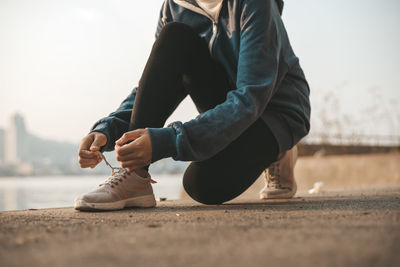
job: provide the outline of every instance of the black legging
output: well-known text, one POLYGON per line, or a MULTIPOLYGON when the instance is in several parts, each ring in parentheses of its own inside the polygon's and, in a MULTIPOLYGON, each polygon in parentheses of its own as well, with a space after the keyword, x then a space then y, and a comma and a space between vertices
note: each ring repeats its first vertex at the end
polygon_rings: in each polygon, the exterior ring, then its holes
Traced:
MULTIPOLYGON (((165 122, 183 99, 189 94, 197 108, 199 112, 204 112, 225 101, 227 92, 232 89, 227 75, 221 64, 211 57, 207 44, 192 28, 182 23, 172 22, 164 26, 154 44, 149 58, 139 83, 132 114, 130 130, 149 127, 163 127, 165 122)), ((235 140, 219 153, 207 160, 191 163, 185 172, 183 180, 183 185, 186 191, 194 200, 206 204, 218 204, 232 199, 244 192, 277 157, 278 151, 278 145, 270 130, 262 120, 258 119, 235 140)))

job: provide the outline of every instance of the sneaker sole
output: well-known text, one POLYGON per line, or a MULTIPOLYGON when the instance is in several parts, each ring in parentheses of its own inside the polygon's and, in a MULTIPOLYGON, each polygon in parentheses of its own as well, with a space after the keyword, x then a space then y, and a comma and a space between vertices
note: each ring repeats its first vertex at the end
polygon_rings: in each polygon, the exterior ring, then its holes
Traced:
POLYGON ((280 194, 274 195, 264 194, 260 194, 260 199, 289 199, 294 197, 295 193, 289 192, 287 193, 280 194))
POLYGON ((297 185, 295 181, 294 183, 293 190, 289 192, 280 194, 275 194, 269 195, 268 193, 264 192, 260 192, 260 199, 288 199, 293 198, 297 191, 297 185))
POLYGON ((156 201, 153 195, 146 195, 144 196, 136 197, 109 203, 93 203, 87 202, 83 200, 79 200, 75 201, 75 206, 73 207, 77 210, 84 211, 109 210, 107 211, 114 210, 120 210, 127 207, 152 208, 156 206, 156 201))

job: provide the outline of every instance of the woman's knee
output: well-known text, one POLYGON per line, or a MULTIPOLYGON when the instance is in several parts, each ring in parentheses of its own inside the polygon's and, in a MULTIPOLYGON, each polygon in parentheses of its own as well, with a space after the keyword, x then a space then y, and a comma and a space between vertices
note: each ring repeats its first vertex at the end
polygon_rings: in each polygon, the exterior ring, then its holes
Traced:
POLYGON ((197 163, 191 163, 183 176, 183 186, 187 194, 194 200, 203 204, 213 205, 214 204, 221 204, 234 198, 238 195, 230 188, 229 184, 219 182, 219 179, 208 170, 204 168, 199 167, 197 163))
POLYGON ((165 25, 160 32, 156 43, 170 44, 174 46, 183 46, 187 45, 189 41, 194 39, 192 38, 197 36, 196 32, 189 26, 185 24, 178 22, 170 22, 165 25))
POLYGON ((231 199, 226 199, 222 198, 222 193, 217 190, 213 190, 210 185, 207 189, 205 186, 203 186, 198 184, 196 185, 191 182, 187 179, 183 179, 183 185, 184 189, 189 196, 194 200, 200 203, 210 205, 221 204, 231 199))

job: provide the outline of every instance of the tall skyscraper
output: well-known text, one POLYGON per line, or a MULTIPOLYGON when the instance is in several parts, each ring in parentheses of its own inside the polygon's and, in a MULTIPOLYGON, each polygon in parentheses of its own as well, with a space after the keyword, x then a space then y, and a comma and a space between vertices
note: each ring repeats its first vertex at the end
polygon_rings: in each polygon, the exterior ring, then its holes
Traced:
POLYGON ((20 162, 21 160, 25 160, 27 155, 28 147, 28 137, 25 126, 24 118, 18 114, 14 114, 10 119, 10 123, 6 131, 5 136, 5 148, 4 159, 5 163, 11 164, 15 164, 20 162))
POLYGON ((0 128, 0 164, 4 162, 4 158, 5 142, 5 130, 0 128))
POLYGON ((15 125, 17 137, 17 156, 20 160, 25 161, 29 160, 28 159, 28 155, 29 147, 28 135, 25 124, 25 119, 19 114, 15 114, 13 117, 15 125))

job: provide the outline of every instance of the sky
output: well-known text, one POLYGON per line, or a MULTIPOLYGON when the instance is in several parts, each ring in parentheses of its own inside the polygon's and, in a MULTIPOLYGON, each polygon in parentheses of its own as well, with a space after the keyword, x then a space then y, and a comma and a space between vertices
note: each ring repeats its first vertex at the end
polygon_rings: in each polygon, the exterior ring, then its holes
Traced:
MULTIPOLYGON (((11 115, 17 112, 25 117, 28 130, 40 136, 57 140, 77 142, 86 135, 94 122, 117 108, 119 104, 137 84, 151 48, 162 0, 135 1, 121 0, 108 1, 102 0, 34 0, 0 0, 0 127, 7 127, 11 115)), ((400 0, 335 0, 286 0, 283 17, 294 51, 299 58, 311 88, 312 112, 312 132, 317 133, 327 129, 332 131, 339 130, 349 133, 360 133, 368 135, 400 135, 400 79, 398 73, 400 69, 400 35, 398 31, 400 24, 400 0)), ((186 121, 196 117, 196 112, 192 103, 187 98, 168 121, 186 121)))

